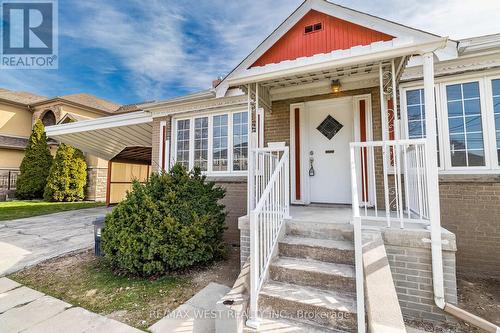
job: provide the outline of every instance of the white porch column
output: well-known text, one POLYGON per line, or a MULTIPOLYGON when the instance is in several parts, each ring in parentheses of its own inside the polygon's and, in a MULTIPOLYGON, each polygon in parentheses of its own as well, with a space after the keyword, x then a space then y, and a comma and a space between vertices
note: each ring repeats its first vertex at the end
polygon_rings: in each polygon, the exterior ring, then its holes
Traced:
POLYGON ((247 100, 248 134, 248 155, 247 188, 247 215, 250 215, 251 210, 255 207, 254 199, 254 176, 255 172, 254 163, 254 154, 253 150, 255 147, 254 138, 252 130, 252 88, 251 84, 247 84, 247 100))
POLYGON ((423 67, 424 83, 425 105, 426 133, 427 148, 426 151, 426 162, 429 203, 429 216, 431 224, 433 283, 435 302, 439 307, 444 308, 445 303, 444 296, 443 270, 442 255, 440 212, 439 189, 438 172, 436 130, 435 104, 434 75, 434 56, 433 52, 428 52, 423 55, 423 67))

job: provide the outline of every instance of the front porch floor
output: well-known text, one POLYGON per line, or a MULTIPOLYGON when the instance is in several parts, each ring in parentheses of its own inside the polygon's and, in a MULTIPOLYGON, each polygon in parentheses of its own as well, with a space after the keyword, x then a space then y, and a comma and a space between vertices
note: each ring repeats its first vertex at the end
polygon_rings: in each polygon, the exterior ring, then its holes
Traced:
MULTIPOLYGON (((352 217, 352 210, 351 205, 325 204, 312 204, 310 205, 292 205, 290 208, 290 216, 292 221, 306 223, 320 223, 343 224, 350 224, 352 217)), ((384 210, 378 210, 379 219, 375 219, 375 212, 373 208, 367 208, 367 216, 362 218, 362 223, 363 229, 375 229, 382 230, 393 229, 395 230, 402 229, 399 219, 397 219, 396 212, 392 211, 391 214, 391 224, 389 228, 386 221, 379 218, 386 215, 384 210)), ((427 224, 423 223, 404 221, 404 229, 418 231, 423 231, 427 230, 427 224)))

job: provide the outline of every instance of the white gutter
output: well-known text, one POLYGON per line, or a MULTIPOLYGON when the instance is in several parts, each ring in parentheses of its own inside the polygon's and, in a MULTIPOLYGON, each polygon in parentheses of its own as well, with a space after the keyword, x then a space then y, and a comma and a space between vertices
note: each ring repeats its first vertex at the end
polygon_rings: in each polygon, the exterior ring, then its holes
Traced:
POLYGON ((125 126, 143 124, 152 122, 152 118, 150 112, 140 111, 123 114, 113 116, 103 117, 71 123, 49 126, 45 128, 47 136, 52 136, 70 134, 77 132, 81 132, 125 126))
MULTIPOLYGON (((277 68, 274 70, 270 69, 268 72, 251 74, 251 72, 238 77, 228 79, 229 86, 239 86, 251 83, 260 82, 276 79, 292 75, 297 75, 353 65, 357 65, 361 63, 377 62, 386 59, 395 58, 412 54, 421 54, 445 47, 449 38, 444 37, 431 42, 426 42, 418 44, 412 43, 406 46, 404 44, 398 47, 394 47, 390 49, 386 49, 379 51, 368 52, 364 54, 352 55, 336 59, 330 59, 300 66, 301 65, 281 69, 277 68)), ((289 64, 294 63, 291 60, 289 64)), ((271 65, 274 66, 281 64, 271 65)))

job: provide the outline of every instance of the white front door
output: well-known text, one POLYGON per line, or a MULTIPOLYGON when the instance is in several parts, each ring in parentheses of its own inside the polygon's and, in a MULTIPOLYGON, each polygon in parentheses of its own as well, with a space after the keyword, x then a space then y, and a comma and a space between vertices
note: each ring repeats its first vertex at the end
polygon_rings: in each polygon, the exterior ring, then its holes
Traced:
POLYGON ((349 144, 353 139, 353 105, 352 98, 340 98, 306 103, 308 144, 308 149, 303 152, 308 155, 303 159, 308 162, 307 168, 309 179, 310 203, 328 203, 351 204, 350 175, 350 159, 349 144))

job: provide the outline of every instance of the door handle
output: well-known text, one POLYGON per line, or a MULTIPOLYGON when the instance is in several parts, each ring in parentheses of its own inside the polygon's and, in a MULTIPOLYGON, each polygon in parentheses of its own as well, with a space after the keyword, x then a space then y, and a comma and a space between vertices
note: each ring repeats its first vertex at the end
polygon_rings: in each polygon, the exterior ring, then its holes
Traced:
POLYGON ((313 154, 314 156, 314 152, 312 151, 310 151, 310 156, 309 160, 310 164, 309 172, 309 176, 311 176, 311 177, 315 175, 315 171, 313 165, 314 159, 313 154))

